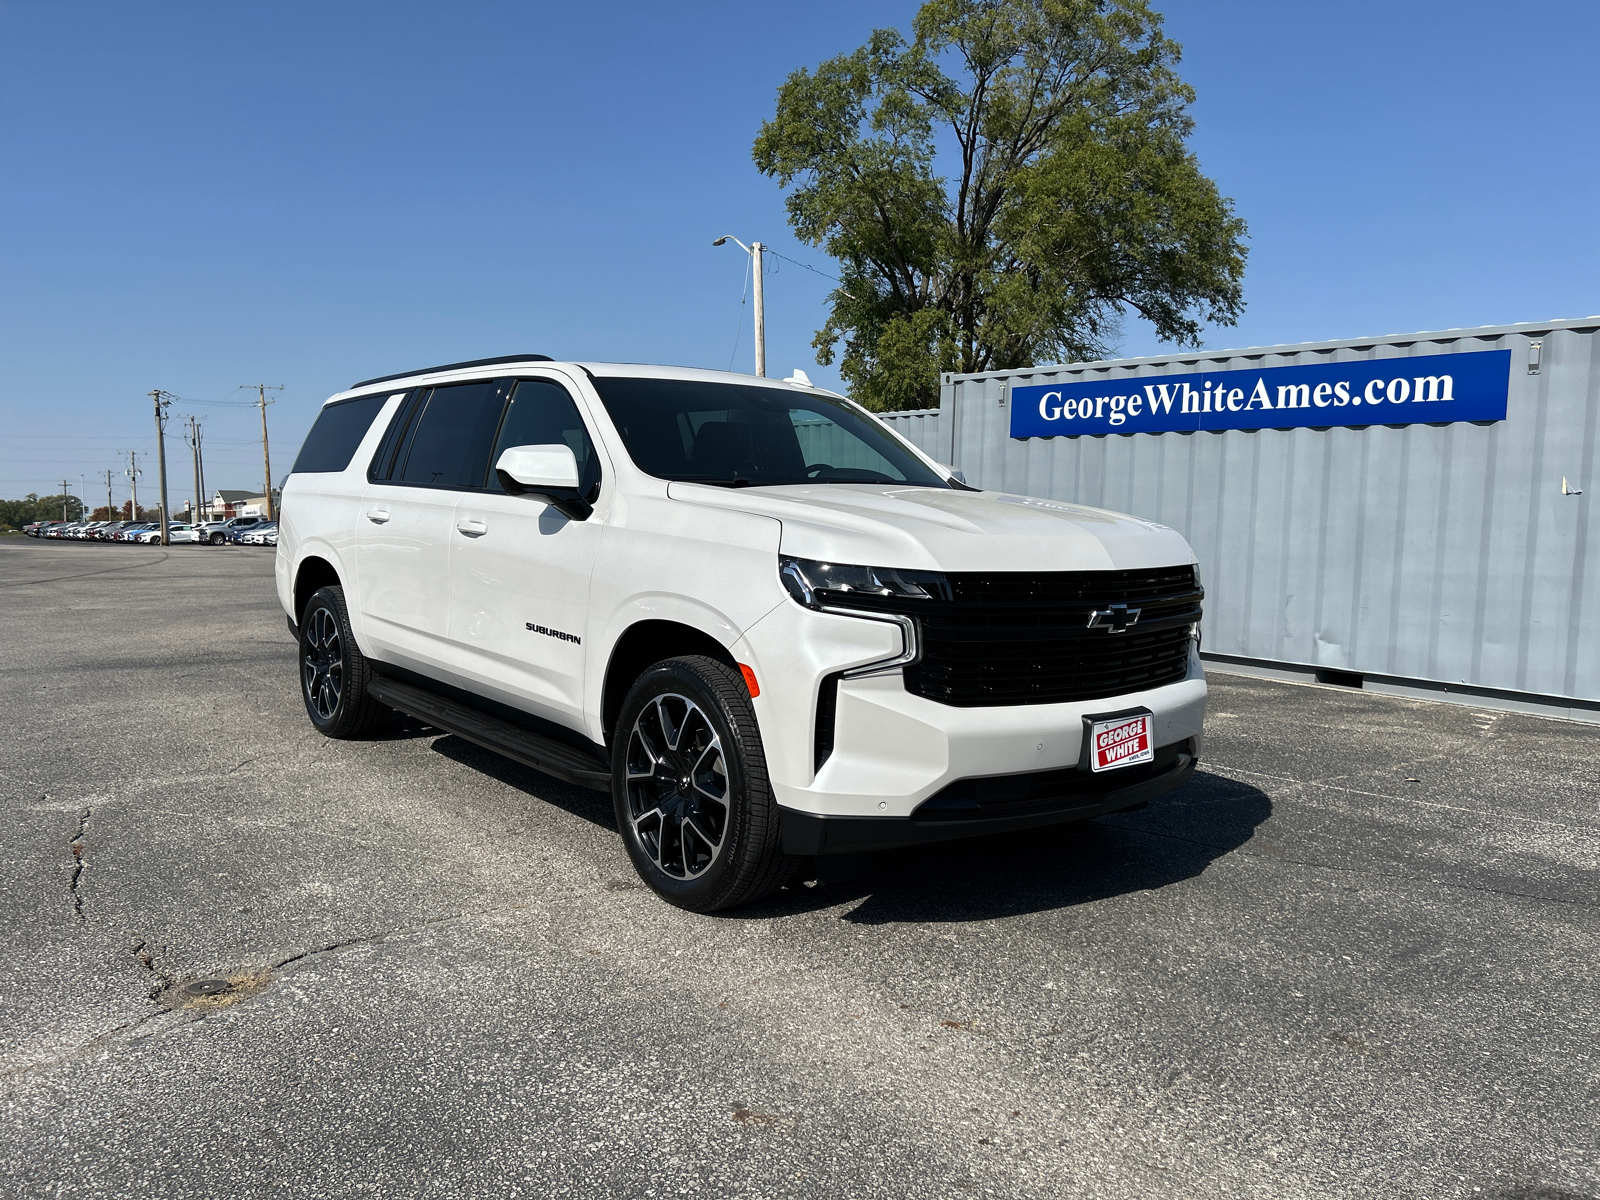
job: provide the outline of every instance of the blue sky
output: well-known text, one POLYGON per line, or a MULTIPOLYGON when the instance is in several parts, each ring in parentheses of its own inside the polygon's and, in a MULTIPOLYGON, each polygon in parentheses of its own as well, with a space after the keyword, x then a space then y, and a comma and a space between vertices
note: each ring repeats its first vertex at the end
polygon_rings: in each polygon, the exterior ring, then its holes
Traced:
MULTIPOLYGON (((829 261, 788 234, 780 190, 751 166, 749 146, 786 73, 861 44, 875 25, 908 25, 915 3, 714 4, 536 3, 103 4, 2 0, 0 21, 0 496, 49 493, 155 446, 148 390, 163 387, 205 422, 210 487, 260 484, 259 424, 238 384, 284 384, 270 412, 275 476, 282 478, 321 399, 360 378, 442 361, 512 352, 750 369, 742 254, 709 243, 728 232, 830 271, 829 261)), ((1600 172, 1590 99, 1600 5, 1346 2, 1332 5, 1173 0, 1161 7, 1198 96, 1194 149, 1251 227, 1245 313, 1238 327, 1207 330, 1213 349, 1600 313, 1600 240, 1593 212, 1600 172)), ((829 281, 782 262, 767 280, 770 373, 805 367, 818 382, 837 382, 809 348, 829 281)), ((186 449, 168 439, 176 504, 191 490, 186 449)), ((1129 321, 1123 353, 1160 352, 1149 331, 1129 321)), ((154 495, 153 459, 140 496, 154 495)))

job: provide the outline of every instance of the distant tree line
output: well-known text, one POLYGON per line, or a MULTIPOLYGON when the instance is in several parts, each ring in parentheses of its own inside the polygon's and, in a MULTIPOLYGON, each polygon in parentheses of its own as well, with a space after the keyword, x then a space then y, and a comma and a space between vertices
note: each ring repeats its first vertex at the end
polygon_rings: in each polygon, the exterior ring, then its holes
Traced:
POLYGON ((22 500, 0 500, 0 527, 15 529, 37 521, 62 519, 64 501, 67 520, 81 519, 84 507, 78 497, 57 495, 43 497, 30 493, 22 500))

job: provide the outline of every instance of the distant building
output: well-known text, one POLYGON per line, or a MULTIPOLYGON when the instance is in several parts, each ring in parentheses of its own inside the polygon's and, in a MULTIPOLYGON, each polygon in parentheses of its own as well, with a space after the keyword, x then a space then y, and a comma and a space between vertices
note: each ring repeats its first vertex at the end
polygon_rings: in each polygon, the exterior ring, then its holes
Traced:
POLYGON ((243 514, 242 510, 248 504, 255 503, 258 499, 248 490, 218 489, 211 500, 201 509, 203 520, 224 520, 243 514))

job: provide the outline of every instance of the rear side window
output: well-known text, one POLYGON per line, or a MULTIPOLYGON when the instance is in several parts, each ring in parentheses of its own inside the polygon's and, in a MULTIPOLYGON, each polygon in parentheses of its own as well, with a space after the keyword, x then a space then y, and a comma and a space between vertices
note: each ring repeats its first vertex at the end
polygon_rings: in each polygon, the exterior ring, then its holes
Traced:
POLYGON ((374 420, 389 397, 374 394, 325 406, 314 423, 290 473, 339 472, 345 470, 374 420))
POLYGON ((402 463, 395 472, 395 482, 450 489, 482 488, 484 465, 501 416, 505 393, 503 381, 485 381, 436 388, 431 392, 411 434, 409 445, 401 451, 402 463))

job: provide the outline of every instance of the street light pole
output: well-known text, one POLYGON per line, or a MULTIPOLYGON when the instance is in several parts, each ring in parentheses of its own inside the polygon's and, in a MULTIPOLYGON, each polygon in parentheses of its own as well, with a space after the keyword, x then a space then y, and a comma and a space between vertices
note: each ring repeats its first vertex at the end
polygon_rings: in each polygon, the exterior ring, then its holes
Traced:
POLYGON ((715 248, 731 240, 752 257, 753 262, 754 284, 753 288, 755 363, 755 374, 759 377, 766 377, 764 322, 763 256, 767 248, 758 240, 748 247, 737 238, 729 235, 717 239, 712 243, 715 248))

